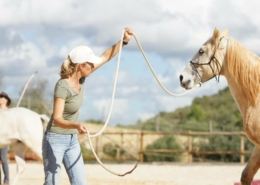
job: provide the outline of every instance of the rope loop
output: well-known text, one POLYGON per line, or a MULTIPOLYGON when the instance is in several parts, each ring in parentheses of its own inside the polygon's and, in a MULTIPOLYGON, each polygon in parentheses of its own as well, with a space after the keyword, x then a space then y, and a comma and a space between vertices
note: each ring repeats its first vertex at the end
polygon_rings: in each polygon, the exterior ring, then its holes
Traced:
MULTIPOLYGON (((120 47, 118 55, 118 59, 117 64, 115 75, 114 83, 111 100, 109 112, 105 123, 103 127, 102 127, 100 131, 94 134, 90 134, 90 137, 96 137, 100 135, 105 129, 109 121, 111 114, 113 106, 115 93, 117 80, 118 76, 119 67, 121 55, 123 38, 125 29, 123 30, 121 38, 120 47)), ((163 86, 163 85, 158 78, 152 67, 143 50, 135 34, 133 34, 134 37, 140 50, 143 55, 143 56, 147 63, 152 73, 159 84, 169 95, 177 97, 182 96, 202 86, 202 83, 200 83, 195 86, 191 89, 186 91, 186 92, 180 94, 176 94, 172 93, 163 86)))

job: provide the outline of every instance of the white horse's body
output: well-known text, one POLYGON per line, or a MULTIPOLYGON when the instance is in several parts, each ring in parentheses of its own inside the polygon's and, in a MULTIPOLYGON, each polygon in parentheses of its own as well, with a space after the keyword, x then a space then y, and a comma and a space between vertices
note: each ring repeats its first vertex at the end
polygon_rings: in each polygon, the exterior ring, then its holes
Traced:
POLYGON ((17 172, 12 181, 12 185, 18 184, 17 183, 20 175, 25 168, 25 163, 24 156, 25 152, 28 148, 32 150, 39 158, 42 158, 42 140, 44 132, 46 126, 49 118, 45 115, 41 115, 28 109, 19 107, 21 108, 10 108, 6 110, 0 110, 0 148, 10 145, 12 146, 12 149, 15 155, 15 159, 17 164, 17 172))
POLYGON ((260 167, 260 121, 259 117, 260 113, 260 58, 230 37, 228 37, 228 32, 227 30, 221 33, 218 29, 215 29, 211 38, 206 41, 192 59, 190 63, 183 71, 180 76, 181 86, 186 89, 190 89, 200 82, 205 82, 209 80, 213 77, 217 77, 218 75, 222 75, 226 77, 231 93, 243 118, 243 127, 248 137, 255 147, 250 159, 241 176, 241 181, 242 185, 250 185, 254 176, 260 167))

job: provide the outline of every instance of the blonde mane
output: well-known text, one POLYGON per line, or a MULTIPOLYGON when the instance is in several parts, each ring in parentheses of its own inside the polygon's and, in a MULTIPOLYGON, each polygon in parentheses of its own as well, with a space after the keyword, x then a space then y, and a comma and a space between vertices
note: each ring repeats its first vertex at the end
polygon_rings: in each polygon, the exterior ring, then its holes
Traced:
POLYGON ((247 49, 238 42, 231 38, 230 39, 229 37, 228 42, 226 57, 226 61, 228 69, 228 70, 233 77, 237 84, 240 84, 245 94, 249 100, 253 105, 256 105, 257 97, 259 95, 260 89, 260 58, 252 52, 247 49))

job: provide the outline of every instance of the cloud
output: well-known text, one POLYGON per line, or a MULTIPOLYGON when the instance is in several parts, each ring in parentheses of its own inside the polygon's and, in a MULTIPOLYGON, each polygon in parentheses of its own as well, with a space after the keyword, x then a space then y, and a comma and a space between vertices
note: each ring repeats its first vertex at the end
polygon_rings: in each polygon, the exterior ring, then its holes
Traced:
MULTIPOLYGON (((260 4, 257 0, 247 3, 243 0, 197 1, 184 0, 180 1, 174 0, 149 1, 145 0, 137 1, 122 1, 116 0, 104 1, 100 0, 92 1, 87 0, 69 1, 56 0, 36 1, 19 0, 0 1, 0 9, 1 13, 0 20, 0 65, 3 76, 4 88, 15 97, 19 97, 19 91, 33 72, 38 71, 34 79, 36 81, 41 78, 49 79, 48 92, 53 92, 54 85, 59 78, 60 65, 67 56, 70 50, 77 45, 89 45, 97 55, 101 55, 106 49, 120 40, 123 28, 130 26, 134 31, 163 86, 173 93, 181 93, 185 91, 179 84, 179 74, 204 42, 212 35, 214 28, 218 27, 222 30, 229 29, 229 35, 235 38, 251 50, 259 53, 259 13, 258 8, 260 4)), ((111 124, 122 123, 134 123, 139 119, 146 119, 162 111, 172 111, 177 108, 189 105, 196 96, 210 95, 227 86, 226 80, 222 77, 219 84, 212 80, 196 90, 183 97, 172 97, 162 90, 150 71, 133 38, 128 45, 123 48, 115 97, 115 104, 111 118, 111 124)), ((107 112, 112 92, 117 59, 117 55, 115 58, 87 78, 85 85, 85 99, 80 116, 80 120, 94 118, 101 119, 103 108, 107 112)))

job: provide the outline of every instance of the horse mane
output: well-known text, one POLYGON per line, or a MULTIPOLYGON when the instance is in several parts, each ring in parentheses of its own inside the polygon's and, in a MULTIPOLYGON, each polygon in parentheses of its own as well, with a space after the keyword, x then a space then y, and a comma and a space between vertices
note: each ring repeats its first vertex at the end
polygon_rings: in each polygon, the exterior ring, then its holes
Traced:
POLYGON ((228 38, 228 41, 226 57, 226 61, 228 69, 231 75, 234 79, 237 84, 241 85, 243 91, 249 100, 251 104, 256 105, 257 97, 259 95, 260 89, 260 58, 255 54, 243 46, 238 42, 231 38, 228 38))

